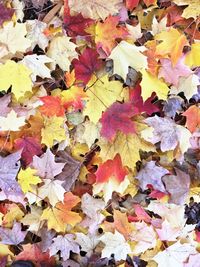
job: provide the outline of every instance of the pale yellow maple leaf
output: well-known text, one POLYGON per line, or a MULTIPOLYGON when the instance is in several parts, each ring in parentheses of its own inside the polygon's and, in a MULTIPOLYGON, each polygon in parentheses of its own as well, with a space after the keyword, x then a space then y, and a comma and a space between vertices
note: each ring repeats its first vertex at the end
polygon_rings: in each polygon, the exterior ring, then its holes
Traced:
POLYGON ((188 100, 195 94, 197 93, 198 87, 200 84, 198 76, 194 74, 192 74, 187 77, 181 77, 179 78, 179 82, 177 87, 173 86, 171 87, 170 92, 172 94, 180 94, 178 93, 183 92, 185 96, 188 100))
POLYGON ((169 89, 166 83, 160 79, 159 79, 151 74, 145 70, 143 70, 141 71, 142 75, 142 80, 140 84, 142 89, 142 97, 144 101, 149 97, 150 97, 153 92, 155 92, 157 95, 159 99, 167 100, 167 97, 169 89))
POLYGON ((10 53, 14 54, 17 52, 26 52, 27 49, 30 48, 31 44, 31 41, 24 36, 27 34, 26 25, 26 23, 17 23, 15 24, 11 21, 4 25, 2 29, 0 29, 0 42, 6 45, 8 49, 8 53, 10 53))
POLYGON ((43 211, 41 207, 33 206, 31 206, 31 212, 27 214, 22 218, 21 223, 25 224, 23 225, 28 225, 29 227, 29 231, 34 232, 36 232, 42 227, 40 219, 41 216, 43 211))
POLYGON ((173 2, 179 6, 184 6, 188 5, 186 6, 181 16, 182 17, 188 19, 188 18, 192 18, 196 19, 199 16, 200 12, 200 4, 199 0, 174 0, 173 2))
POLYGON ((42 128, 41 135, 42 135, 42 139, 41 143, 45 144, 48 147, 52 147, 54 143, 54 141, 56 141, 60 142, 66 140, 66 135, 64 127, 64 118, 55 116, 48 118, 49 117, 44 117, 44 128, 42 128))
POLYGON ((78 55, 76 51, 75 52, 76 45, 72 42, 70 41, 70 37, 66 36, 58 36, 53 38, 49 46, 49 48, 46 54, 49 57, 54 61, 51 64, 50 62, 50 66, 52 70, 55 69, 56 64, 64 71, 69 71, 69 69, 71 62, 73 59, 78 57, 78 55))
POLYGON ((85 17, 91 18, 93 19, 97 19, 101 18, 103 21, 108 15, 112 15, 119 12, 120 6, 122 6, 123 1, 121 0, 108 0, 110 1, 104 0, 69 0, 68 3, 70 10, 76 12, 80 13, 85 17))
POLYGON ((102 112, 104 111, 111 105, 116 101, 119 100, 119 101, 123 99, 122 95, 121 95, 123 91, 122 84, 118 81, 110 81, 109 82, 107 74, 94 83, 94 85, 88 89, 86 93, 88 98, 86 104, 86 105, 83 111, 83 114, 89 116, 90 120, 94 123, 97 123, 101 117, 102 116, 102 112))
POLYGON ((114 65, 114 69, 112 73, 120 75, 126 82, 126 76, 128 73, 129 66, 133 68, 137 71, 147 68, 147 57, 141 53, 146 49, 143 47, 138 47, 125 41, 121 41, 112 51, 109 57, 109 58, 113 60, 114 65))
POLYGON ((46 199, 44 198, 48 197, 50 204, 54 207, 58 201, 63 201, 65 192, 66 192, 64 188, 62 186, 63 181, 47 179, 45 179, 44 184, 44 185, 39 188, 38 191, 38 195, 40 198, 41 199, 46 199))
POLYGON ((17 64, 15 61, 9 60, 4 63, 6 64, 0 66, 0 91, 7 90, 8 90, 11 85, 12 85, 11 91, 15 96, 18 101, 20 97, 23 97, 25 93, 29 91, 31 92, 32 90, 32 82, 30 77, 31 71, 25 66, 21 64, 17 64))
POLYGON ((7 115, 7 117, 4 117, 0 116, 0 130, 3 131, 17 131, 19 130, 21 126, 25 125, 25 121, 26 117, 25 116, 17 117, 17 113, 13 110, 11 110, 7 115))
POLYGON ((32 186, 30 185, 36 185, 41 182, 41 179, 37 176, 35 176, 35 175, 37 171, 29 167, 24 170, 22 168, 18 174, 18 183, 19 183, 21 187, 23 192, 26 193, 29 191, 32 191, 32 186))

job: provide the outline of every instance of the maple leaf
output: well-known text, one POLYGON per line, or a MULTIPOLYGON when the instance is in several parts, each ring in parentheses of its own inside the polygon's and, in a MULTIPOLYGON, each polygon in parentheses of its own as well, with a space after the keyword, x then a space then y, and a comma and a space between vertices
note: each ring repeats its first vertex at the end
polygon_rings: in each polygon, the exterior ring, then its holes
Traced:
POLYGON ((20 127, 22 127, 25 123, 25 118, 24 116, 20 117, 17 117, 17 113, 13 110, 11 110, 7 115, 6 117, 1 117, 0 115, 0 131, 18 131, 20 127))
POLYGON ((131 10, 138 6, 139 2, 139 0, 126 0, 126 5, 127 9, 131 10))
POLYGON ((6 116, 11 110, 11 109, 8 105, 10 104, 11 100, 11 94, 8 94, 4 95, 4 96, 0 98, 0 104, 1 102, 0 109, 0 116, 6 117, 6 116))
POLYGON ((63 236, 59 235, 55 238, 53 239, 53 243, 49 248, 50 256, 55 255, 60 249, 61 253, 61 256, 65 262, 68 258, 69 260, 70 252, 71 251, 75 253, 79 253, 80 249, 79 250, 79 245, 75 242, 74 237, 75 236, 71 234, 67 234, 63 236))
POLYGON ((42 96, 44 97, 40 97, 41 101, 44 103, 39 109, 42 114, 49 117, 58 116, 56 117, 62 116, 60 117, 64 116, 65 112, 65 110, 63 106, 62 105, 61 98, 60 98, 57 96, 42 96))
POLYGON ((49 267, 54 267, 55 265, 55 261, 54 257, 50 257, 49 252, 42 252, 38 244, 25 244, 27 245, 23 245, 23 251, 22 251, 15 257, 15 261, 16 260, 30 261, 34 263, 36 267, 40 267, 42 265, 46 265, 49 267))
POLYGON ((9 199, 10 201, 17 202, 24 204, 24 196, 20 187, 15 178, 16 178, 18 172, 20 167, 20 163, 19 162, 21 155, 21 151, 19 151, 12 154, 11 154, 4 158, 0 156, 0 186, 1 190, 0 195, 0 200, 2 200, 9 199))
POLYGON ((142 137, 149 142, 153 143, 154 144, 160 142, 160 147, 163 152, 175 149, 178 144, 180 148, 182 152, 183 153, 187 151, 187 150, 190 146, 190 142, 189 140, 191 136, 190 132, 184 127, 180 125, 175 124, 173 120, 169 118, 162 118, 155 115, 154 117, 150 117, 144 120, 150 127, 145 129, 141 132, 142 137))
POLYGON ((29 167, 24 170, 21 169, 19 173, 18 174, 18 183, 19 183, 21 187, 23 192, 26 193, 29 191, 32 191, 32 189, 31 185, 35 185, 41 182, 41 179, 37 176, 35 176, 36 172, 36 170, 32 169, 29 167))
POLYGON ((180 57, 181 57, 183 48, 188 42, 185 36, 185 35, 182 34, 177 30, 173 28, 171 28, 167 31, 164 31, 160 33, 155 36, 155 40, 163 41, 161 43, 157 45, 156 49, 156 53, 159 55, 163 56, 170 55, 173 66, 176 65, 177 62, 180 57))
POLYGON ((144 103, 141 94, 141 87, 139 83, 138 83, 133 90, 131 87, 131 90, 129 92, 129 97, 130 101, 133 105, 133 108, 137 110, 139 114, 140 113, 145 112, 149 115, 152 115, 152 113, 160 111, 159 110, 159 108, 154 104, 152 102, 155 97, 155 95, 153 92, 151 97, 147 98, 147 99, 144 103))
POLYGON ((46 208, 43 212, 42 217, 41 215, 41 220, 47 220, 48 229, 53 229, 58 232, 65 232, 65 231, 67 224, 74 226, 81 221, 81 218, 78 213, 71 211, 71 209, 77 205, 80 201, 80 198, 74 195, 70 192, 66 193, 65 194, 63 202, 58 202, 54 208, 46 208))
POLYGON ((49 148, 48 148, 44 154, 41 157, 35 156, 34 155, 32 165, 37 171, 37 175, 45 179, 53 179, 56 175, 60 174, 65 165, 63 162, 56 163, 55 161, 55 157, 54 155, 49 148))
POLYGON ((69 71, 69 68, 72 60, 77 57, 77 52, 75 51, 76 45, 72 42, 70 41, 70 37, 66 36, 58 36, 54 38, 53 38, 49 46, 49 48, 47 52, 47 56, 53 60, 53 61, 54 62, 50 63, 51 69, 55 69, 56 65, 56 64, 64 71, 69 71))
POLYGON ((198 106, 194 105, 193 105, 187 109, 184 113, 181 114, 184 116, 186 116, 186 126, 190 131, 191 132, 193 133, 196 129, 198 127, 199 129, 200 125, 200 108, 198 106))
POLYGON ((34 19, 36 20, 28 20, 26 21, 27 35, 26 34, 27 39, 31 40, 31 49, 33 50, 36 45, 37 45, 44 50, 48 45, 49 40, 48 39, 46 35, 45 36, 44 32, 47 27, 47 24, 41 21, 34 19))
POLYGON ((124 236, 126 240, 129 240, 131 236, 131 234, 134 230, 134 226, 130 223, 129 224, 128 218, 126 213, 123 213, 117 210, 114 210, 114 217, 113 215, 114 221, 114 226, 116 230, 124 236))
POLYGON ((126 260, 127 255, 130 253, 131 253, 131 249, 129 245, 126 241, 124 237, 119 232, 115 230, 115 232, 114 234, 109 232, 106 233, 101 237, 98 239, 101 241, 105 244, 105 246, 102 251, 102 258, 107 257, 109 258, 113 253, 116 261, 122 260, 126 260))
POLYGON ((11 21, 4 25, 2 29, 0 29, 0 42, 6 45, 8 49, 8 54, 9 52, 13 54, 14 54, 17 52, 26 52, 27 49, 30 48, 31 44, 31 41, 24 36, 27 34, 26 25, 25 23, 18 23, 18 22, 15 24, 11 21))
POLYGON ((0 90, 8 90, 11 85, 12 85, 12 89, 11 90, 15 96, 18 101, 20 97, 24 96, 25 92, 32 91, 32 83, 30 78, 31 70, 30 70, 26 67, 24 65, 18 64, 11 60, 7 60, 5 64, 0 66, 0 90))
POLYGON ((104 195, 104 198, 106 202, 112 197, 112 193, 115 191, 121 194, 123 194, 129 184, 129 180, 126 177, 127 171, 122 165, 121 159, 119 154, 117 154, 114 158, 113 160, 108 160, 100 166, 95 174, 96 176, 96 182, 93 186, 93 194, 97 194, 103 191, 104 195))
POLYGON ((11 245, 17 245, 24 241, 24 239, 27 233, 26 231, 21 231, 21 223, 19 223, 15 222, 12 228, 12 229, 0 227, 0 235, 1 241, 0 241, 2 244, 11 245))
POLYGON ((1 25, 6 21, 10 20, 12 17, 14 13, 14 10, 10 8, 5 7, 3 3, 1 3, 0 6, 0 25, 1 25))
POLYGON ((96 81, 92 87, 88 89, 86 93, 88 98, 84 109, 83 112, 84 115, 88 115, 91 121, 95 123, 97 123, 100 118, 101 118, 102 112, 106 110, 106 108, 113 104, 116 100, 122 100, 121 94, 123 89, 121 83, 117 81, 111 81, 109 82, 107 74, 100 79, 96 81))
POLYGON ((176 172, 176 176, 174 175, 168 175, 163 177, 162 179, 165 185, 167 192, 171 193, 170 194, 170 202, 175 204, 182 205, 183 205, 188 195, 190 187, 190 176, 184 172, 176 168, 175 170, 176 172))
POLYGON ((172 86, 170 92, 172 94, 180 94, 178 93, 183 92, 185 96, 188 100, 194 95, 198 92, 198 87, 200 84, 200 82, 198 76, 194 74, 191 74, 187 77, 181 77, 179 80, 178 86, 176 87, 172 86))
POLYGON ((107 55, 109 55, 114 47, 116 46, 116 41, 114 41, 118 38, 122 39, 126 37, 127 37, 128 34, 127 29, 119 26, 117 28, 117 26, 119 22, 119 17, 115 16, 109 16, 103 21, 105 22, 97 22, 96 26, 95 27, 95 41, 98 50, 102 49, 105 53, 107 55))
POLYGON ((44 198, 48 197, 50 204, 54 207, 59 201, 63 201, 65 192, 65 190, 62 186, 62 182, 57 180, 55 180, 45 179, 44 184, 38 190, 38 196, 42 199, 46 199, 44 198))
POLYGON ((112 140, 113 140, 118 130, 124 133, 125 134, 134 133, 135 131, 134 123, 131 119, 136 113, 131 103, 125 103, 121 104, 117 102, 115 103, 114 103, 104 112, 100 121, 102 123, 102 127, 100 132, 102 136, 106 138, 111 141, 112 140))
POLYGON ((113 160, 108 160, 99 166, 98 169, 95 174, 96 176, 96 182, 99 183, 104 183, 108 181, 110 177, 114 176, 119 183, 121 183, 124 179, 125 177, 128 173, 126 169, 126 168, 123 167, 120 155, 118 154, 117 153, 113 160))
POLYGON ((115 138, 112 142, 108 142, 103 140, 100 141, 99 144, 101 148, 100 155, 104 160, 111 159, 113 159, 116 154, 119 153, 121 157, 123 165, 130 167, 128 168, 134 169, 135 165, 138 160, 140 160, 140 156, 139 152, 140 150, 149 151, 154 151, 155 149, 151 144, 147 142, 142 139, 136 134, 132 134, 126 135, 122 133, 118 133, 115 138))
POLYGON ((36 80, 36 76, 38 76, 42 78, 51 78, 50 69, 44 64, 52 62, 52 59, 44 55, 38 55, 34 54, 32 55, 28 55, 24 57, 22 61, 19 62, 22 64, 32 71, 31 78, 34 83, 36 80))
POLYGON ((85 83, 83 84, 87 84, 90 79, 95 72, 102 67, 102 63, 99 59, 99 56, 96 50, 90 48, 86 48, 83 52, 79 57, 78 59, 74 59, 72 62, 73 65, 75 69, 75 73, 76 79, 81 81, 85 83))
POLYGON ((96 140, 100 138, 100 125, 99 123, 95 124, 92 122, 88 120, 83 123, 78 125, 77 128, 76 132, 75 137, 77 141, 84 144, 85 143, 89 146, 87 147, 91 147, 92 145, 95 141, 96 140))
POLYGON ((198 55, 200 52, 200 45, 199 43, 195 43, 191 45, 191 49, 186 55, 185 60, 185 64, 190 67, 196 67, 200 65, 200 61, 198 55))
POLYGON ((77 243, 81 246, 81 250, 87 252, 87 256, 88 256, 92 255, 95 248, 98 245, 99 241, 99 237, 94 235, 90 235, 86 234, 88 235, 81 233, 76 233, 76 239, 75 239, 77 243))
POLYGON ((64 119, 63 117, 59 117, 54 116, 50 117, 45 117, 44 120, 44 129, 43 127, 41 133, 42 137, 42 141, 40 141, 48 147, 52 147, 54 143, 54 141, 60 142, 61 141, 66 140, 66 136, 64 126, 64 119))
MULTIPOLYGON (((80 162, 76 160, 72 157, 65 151, 59 151, 57 154, 55 166, 59 166, 58 163, 61 166, 63 166, 62 172, 56 174, 56 175, 55 179, 58 180, 63 181, 62 186, 66 191, 70 191, 71 188, 74 183, 78 177, 80 172, 81 164, 80 162)), ((55 167, 54 169, 53 168, 55 174, 55 167)))
POLYGON ((157 166, 155 165, 155 161, 150 161, 145 164, 144 168, 139 171, 136 177, 140 182, 140 187, 144 190, 146 189, 147 185, 152 185, 154 189, 164 192, 166 191, 162 181, 161 179, 164 175, 168 173, 168 170, 164 169, 163 167, 157 166))
POLYGON ((99 19, 100 18, 104 20, 108 15, 112 15, 118 12, 119 8, 122 4, 122 1, 120 0, 110 0, 109 2, 105 0, 82 0, 81 2, 77 0, 69 0, 68 2, 70 10, 75 12, 80 13, 84 16, 83 17, 95 19, 99 19))
POLYGON ((16 139, 15 142, 15 146, 18 150, 22 149, 22 151, 21 156, 26 165, 30 164, 32 162, 33 158, 33 156, 42 154, 41 144, 39 142, 36 138, 32 137, 24 136, 26 137, 16 139))
POLYGON ((128 72, 129 67, 131 67, 137 71, 141 71, 143 69, 147 68, 147 57, 141 53, 146 49, 143 47, 138 47, 125 41, 121 41, 112 51, 109 57, 108 58, 113 60, 114 64, 113 74, 114 73, 120 75, 126 82, 126 76, 128 72))
POLYGON ((187 5, 187 6, 184 10, 181 16, 182 16, 182 17, 187 19, 192 17, 192 18, 196 19, 199 15, 200 10, 199 7, 199 1, 197 0, 174 0, 174 3, 181 6, 183 5, 183 6, 187 5))
POLYGON ((158 263, 158 267, 171 267, 173 266, 182 267, 187 258, 192 254, 196 254, 196 249, 190 244, 184 243, 186 244, 181 244, 180 241, 179 241, 174 244, 170 246, 163 251, 159 252, 153 259, 154 260, 158 263))
POLYGON ((152 93, 155 92, 157 94, 158 98, 165 100, 167 99, 167 96, 169 89, 166 83, 151 74, 145 70, 143 70, 141 71, 142 75, 142 80, 140 84, 142 89, 142 97, 144 101, 151 96, 152 93))
POLYGON ((82 110, 84 105, 83 104, 86 97, 86 93, 83 90, 83 89, 77 86, 73 86, 68 89, 69 90, 62 91, 60 95, 62 100, 63 105, 67 110, 71 110, 71 109, 75 111, 80 110, 82 110))
POLYGON ((175 66, 174 67, 169 59, 160 59, 161 65, 162 65, 159 71, 159 78, 162 77, 166 80, 165 81, 169 83, 169 84, 173 84, 174 86, 178 86, 179 81, 179 77, 185 77, 189 76, 192 72, 184 63, 185 58, 183 57, 179 59, 175 66))
POLYGON ((83 36, 87 35, 87 33, 85 30, 94 22, 92 19, 88 18, 84 18, 80 12, 79 14, 71 16, 72 15, 65 15, 64 18, 64 28, 66 31, 68 36, 75 37, 78 35, 83 36))

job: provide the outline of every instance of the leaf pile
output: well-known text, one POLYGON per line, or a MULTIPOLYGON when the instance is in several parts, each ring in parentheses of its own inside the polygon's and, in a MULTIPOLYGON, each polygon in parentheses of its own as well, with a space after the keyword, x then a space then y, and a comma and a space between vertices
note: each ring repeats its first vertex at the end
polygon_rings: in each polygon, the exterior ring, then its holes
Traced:
POLYGON ((200 9, 199 0, 109 0, 64 0, 64 2, 57 0, 8 0, 0 2, 0 223, 0 266, 49 266, 75 267, 79 266, 168 267, 199 267, 200 217, 200 45, 199 21, 200 9))

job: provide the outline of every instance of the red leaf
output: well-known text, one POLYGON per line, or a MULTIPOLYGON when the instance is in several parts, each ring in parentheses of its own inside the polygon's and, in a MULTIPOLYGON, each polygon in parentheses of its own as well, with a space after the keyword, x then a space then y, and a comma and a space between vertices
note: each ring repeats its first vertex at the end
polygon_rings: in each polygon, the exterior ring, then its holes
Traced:
POLYGON ((139 2, 139 0, 126 0, 126 5, 127 9, 131 10, 136 7, 138 6, 139 2))
POLYGON ((121 156, 118 154, 116 154, 113 160, 108 160, 99 166, 99 167, 95 174, 96 176, 96 182, 99 183, 104 183, 108 181, 110 177, 115 177, 120 184, 123 181, 125 177, 128 173, 125 167, 123 167, 121 159, 121 156))
POLYGON ((115 136, 118 130, 121 131, 126 134, 133 133, 135 132, 134 122, 131 119, 134 115, 138 113, 136 109, 134 109, 132 104, 128 103, 125 103, 121 104, 117 102, 113 104, 103 113, 103 114, 101 119, 100 120, 102 124, 101 133, 102 136, 110 140, 112 140, 115 136))
POLYGON ((135 88, 130 90, 129 93, 129 95, 131 103, 133 103, 134 107, 138 109, 139 113, 145 112, 149 115, 150 115, 155 112, 158 112, 159 110, 159 108, 154 104, 152 104, 152 102, 155 97, 155 93, 152 93, 151 97, 149 97, 144 103, 141 94, 141 88, 139 84, 137 84, 135 88))
POLYGON ((39 108, 39 109, 42 114, 50 117, 55 116, 64 116, 65 112, 65 110, 63 106, 60 98, 56 96, 43 96, 45 97, 40 97, 40 98, 44 104, 44 105, 39 108))
POLYGON ((79 13, 78 15, 72 16, 68 15, 64 16, 64 27, 68 36, 72 37, 76 37, 78 35, 83 36, 88 35, 88 33, 84 31, 86 30, 84 29, 88 28, 94 21, 93 20, 89 18, 85 18, 79 13))
POLYGON ((33 157, 34 155, 38 155, 42 154, 41 144, 40 144, 36 138, 32 137, 22 137, 24 138, 20 138, 16 140, 15 141, 15 148, 19 149, 23 149, 22 152, 21 156, 25 163, 27 165, 32 162, 33 157))
POLYGON ((148 223, 152 222, 151 221, 151 218, 146 212, 143 207, 142 207, 138 204, 136 204, 132 207, 134 207, 134 209, 136 216, 129 215, 128 218, 129 222, 134 222, 143 220, 144 221, 148 223))
POLYGON ((91 77, 95 72, 96 71, 101 68, 102 64, 102 62, 97 58, 99 57, 98 53, 94 50, 90 48, 86 48, 83 53, 79 56, 79 59, 74 59, 72 62, 75 69, 75 73, 76 79, 81 81, 87 84, 91 77))
POLYGON ((50 257, 49 252, 42 252, 38 245, 36 244, 30 245, 32 244, 28 244, 23 246, 23 251, 15 257, 15 260, 27 260, 31 261, 35 263, 34 267, 39 267, 43 266, 54 267, 55 265, 55 261, 54 257, 50 257))

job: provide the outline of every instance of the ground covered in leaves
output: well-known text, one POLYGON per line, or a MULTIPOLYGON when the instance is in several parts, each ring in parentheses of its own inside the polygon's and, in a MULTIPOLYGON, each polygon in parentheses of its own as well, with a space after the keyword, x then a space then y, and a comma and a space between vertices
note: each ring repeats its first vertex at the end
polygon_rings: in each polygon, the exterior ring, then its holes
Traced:
POLYGON ((26 267, 77 266, 164 267, 200 267, 199 243, 200 239, 200 107, 200 40, 199 23, 200 7, 199 0, 67 0, 63 2, 58 0, 6 0, 0 2, 0 225, 0 266, 26 267))

